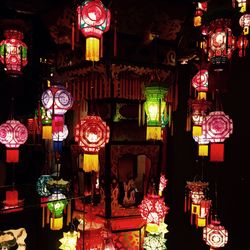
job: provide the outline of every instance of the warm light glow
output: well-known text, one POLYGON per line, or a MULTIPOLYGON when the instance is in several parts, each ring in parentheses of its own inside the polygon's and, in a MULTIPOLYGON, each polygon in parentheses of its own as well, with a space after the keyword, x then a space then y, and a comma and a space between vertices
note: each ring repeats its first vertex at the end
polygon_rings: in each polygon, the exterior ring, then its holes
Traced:
POLYGON ((192 78, 192 86, 199 92, 207 92, 208 90, 208 70, 204 69, 200 70, 199 70, 197 74, 192 78))
POLYGON ((153 234, 149 234, 148 236, 144 238, 143 248, 147 250, 163 250, 167 249, 166 246, 166 239, 161 237, 161 235, 153 234))
POLYGON ((86 38, 86 46, 85 59, 91 61, 99 61, 100 55, 100 42, 98 38, 93 37, 90 37, 86 38))
POLYGON ((74 250, 76 249, 77 239, 79 236, 79 232, 74 231, 70 231, 68 232, 63 232, 63 238, 59 239, 60 243, 62 244, 59 248, 59 249, 66 250, 74 250))

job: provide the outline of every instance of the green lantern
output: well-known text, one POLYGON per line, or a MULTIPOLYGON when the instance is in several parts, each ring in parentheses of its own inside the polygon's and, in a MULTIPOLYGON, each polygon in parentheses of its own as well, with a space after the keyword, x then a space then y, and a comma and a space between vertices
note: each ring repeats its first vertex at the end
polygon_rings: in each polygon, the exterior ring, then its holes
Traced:
POLYGON ((149 140, 153 139, 154 140, 161 140, 162 138, 161 134, 162 130, 162 127, 166 127, 165 126, 168 122, 168 120, 166 112, 166 100, 165 100, 167 93, 168 89, 166 85, 165 87, 163 82, 154 81, 147 85, 145 85, 145 91, 144 91, 146 99, 145 106, 145 110, 147 117, 147 132, 146 139, 149 140))

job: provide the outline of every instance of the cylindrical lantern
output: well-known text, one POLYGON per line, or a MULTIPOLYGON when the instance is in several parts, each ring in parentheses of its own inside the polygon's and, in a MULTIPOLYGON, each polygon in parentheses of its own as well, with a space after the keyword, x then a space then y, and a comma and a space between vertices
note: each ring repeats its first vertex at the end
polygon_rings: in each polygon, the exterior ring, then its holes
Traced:
POLYGON ((86 54, 85 56, 86 60, 95 61, 99 61, 100 55, 100 40, 103 33, 109 30, 110 24, 111 15, 109 10, 104 6, 100 0, 86 0, 77 8, 78 22, 78 27, 86 38, 86 54))
POLYGON ((25 43, 21 41, 23 38, 23 33, 17 30, 13 30, 11 29, 6 31, 5 30, 4 35, 6 39, 1 42, 0 45, 0 60, 5 66, 5 67, 7 74, 16 75, 22 74, 22 68, 27 65, 28 60, 27 59, 27 47, 25 43))
POLYGON ((168 88, 161 82, 152 82, 146 85, 145 84, 145 88, 144 93, 146 98, 145 107, 145 111, 147 115, 147 124, 146 139, 149 140, 162 140, 162 126, 165 126, 168 121, 167 117, 164 117, 164 115, 166 107, 166 102, 165 100, 167 93, 168 88))
POLYGON ((0 142, 4 144, 5 144, 6 148, 7 148, 6 153, 6 162, 13 163, 15 163, 19 161, 19 151, 18 149, 20 145, 25 143, 28 137, 28 131, 26 127, 21 123, 19 121, 12 119, 14 120, 7 120, 6 123, 5 123, 0 126, 0 142))
POLYGON ((54 85, 49 88, 43 92, 41 99, 43 105, 46 110, 48 109, 52 116, 52 131, 54 132, 58 132, 63 131, 64 121, 64 115, 73 105, 73 99, 71 94, 64 86, 60 85, 54 85))
POLYGON ((106 146, 104 145, 109 142, 110 130, 106 123, 102 120, 100 116, 87 116, 80 120, 80 123, 76 125, 75 132, 75 141, 78 142, 79 146, 83 148, 84 153, 83 162, 83 168, 85 172, 95 171, 98 172, 99 170, 99 166, 98 153, 101 148, 106 146))
POLYGON ((220 221, 216 220, 212 220, 210 224, 203 228, 203 239, 206 243, 208 245, 213 249, 217 249, 223 247, 227 244, 228 240, 228 231, 223 227, 225 226, 220 225, 220 221))

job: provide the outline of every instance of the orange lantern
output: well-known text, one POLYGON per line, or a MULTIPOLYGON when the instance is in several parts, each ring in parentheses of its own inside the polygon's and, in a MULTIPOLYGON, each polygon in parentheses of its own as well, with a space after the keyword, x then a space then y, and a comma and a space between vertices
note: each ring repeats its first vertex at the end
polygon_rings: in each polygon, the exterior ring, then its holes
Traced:
POLYGON ((85 172, 89 172, 94 171, 99 172, 99 166, 98 153, 101 148, 105 147, 105 144, 109 142, 110 130, 106 123, 102 120, 100 116, 86 116, 85 118, 81 119, 79 124, 76 125, 75 130, 75 141, 78 142, 79 146, 83 148, 84 153, 83 162, 83 168, 85 172))

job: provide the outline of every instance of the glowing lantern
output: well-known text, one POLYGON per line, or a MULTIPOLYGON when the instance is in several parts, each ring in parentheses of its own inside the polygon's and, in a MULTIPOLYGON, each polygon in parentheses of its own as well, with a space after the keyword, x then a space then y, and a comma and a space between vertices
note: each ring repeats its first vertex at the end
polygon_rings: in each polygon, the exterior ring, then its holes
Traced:
POLYGON ((207 11, 207 2, 205 1, 201 2, 203 1, 199 2, 197 2, 196 5, 196 9, 194 19, 194 26, 196 27, 201 26, 202 22, 202 19, 203 13, 207 11))
POLYGON ((28 131, 26 127, 21 123, 19 121, 12 119, 14 120, 7 120, 6 123, 2 124, 0 127, 0 142, 4 144, 7 148, 6 153, 6 162, 13 163, 15 163, 19 161, 19 151, 18 149, 20 145, 25 143, 28 137, 28 131))
POLYGON ((52 119, 50 110, 46 111, 45 110, 43 107, 42 118, 42 139, 44 139, 51 140, 52 138, 52 119))
POLYGON ((21 70, 22 70, 23 67, 27 65, 27 47, 25 43, 21 41, 23 38, 23 33, 19 31, 15 30, 6 30, 4 33, 6 40, 3 40, 0 44, 0 60, 5 66, 6 71, 8 74, 15 75, 22 74, 21 70))
POLYGON ((231 25, 231 21, 230 19, 226 19, 220 18, 222 19, 216 19, 211 22, 208 29, 208 60, 214 65, 219 66, 218 70, 224 70, 220 66, 221 66, 226 63, 231 59, 233 50, 235 49, 235 39, 233 35, 232 36, 232 31, 230 27, 231 25))
POLYGON ((67 138, 68 134, 68 130, 67 125, 64 125, 63 130, 64 131, 54 132, 52 135, 53 143, 54 147, 54 151, 56 152, 60 152, 62 151, 62 147, 63 141, 64 140, 67 138))
POLYGON ((58 191, 55 191, 48 199, 48 205, 47 203, 48 208, 52 214, 51 218, 50 219, 50 228, 53 230, 58 230, 62 229, 63 225, 63 211, 66 206, 68 202, 67 201, 66 196, 58 191))
POLYGON ((238 37, 237 44, 237 48, 239 49, 238 53, 239 57, 244 57, 246 54, 246 48, 247 48, 249 43, 247 37, 244 35, 242 35, 238 37))
POLYGON ((207 200, 203 199, 202 201, 201 199, 200 206, 200 212, 197 218, 197 223, 198 227, 205 227, 207 222, 207 217, 208 217, 211 205, 211 200, 207 200))
POLYGON ((240 26, 243 27, 243 33, 244 35, 248 35, 249 34, 250 18, 250 14, 245 14, 240 17, 239 22, 240 26))
POLYGON ((200 70, 199 70, 197 74, 192 78, 192 85, 198 93, 198 100, 205 99, 206 99, 206 93, 208 90, 208 79, 209 75, 208 74, 208 70, 204 69, 200 70))
POLYGON ((95 171, 98 172, 99 170, 99 166, 98 153, 101 148, 105 147, 105 144, 109 142, 110 133, 110 129, 102 119, 98 116, 87 116, 81 119, 79 125, 78 123, 75 129, 75 141, 78 142, 79 146, 83 148, 84 152, 83 163, 83 168, 85 172, 95 171))
POLYGON ((205 138, 209 139, 210 143, 210 161, 224 161, 224 144, 220 142, 222 142, 232 134, 233 130, 233 123, 229 116, 227 115, 222 111, 215 111, 209 113, 204 120, 202 127, 203 133, 205 137, 205 138))
POLYGON ((86 38, 86 54, 85 56, 86 60, 95 61, 99 61, 100 53, 100 40, 103 33, 109 30, 110 24, 111 15, 109 10, 105 7, 100 0, 86 0, 77 8, 78 22, 78 27, 86 38))
POLYGON ((147 124, 146 139, 149 140, 162 140, 162 126, 165 126, 168 121, 166 117, 166 103, 165 98, 167 94, 167 90, 168 90, 166 86, 163 86, 162 82, 151 82, 151 83, 145 86, 145 94, 146 100, 145 105, 145 109, 147 116, 147 124))
POLYGON ((240 12, 242 13, 246 12, 247 8, 247 0, 232 0, 232 4, 234 8, 237 7, 240 8, 240 12), (237 2, 237 6, 236 7, 236 2, 237 2))
POLYGON ((220 221, 216 220, 212 220, 210 224, 203 228, 203 239, 206 243, 208 245, 212 248, 210 249, 217 249, 223 247, 227 244, 228 240, 228 231, 223 227, 225 226, 220 225, 220 221))
POLYGON ((62 244, 59 248, 59 249, 66 250, 74 250, 76 249, 77 239, 78 237, 79 239, 79 232, 74 231, 71 231, 67 232, 63 232, 63 238, 59 239, 60 243, 62 244))
POLYGON ((162 193, 167 184, 167 180, 164 175, 162 175, 160 176, 159 191, 159 196, 162 196, 162 193))
POLYGON ((204 137, 206 136, 202 135, 200 136, 193 136, 193 139, 196 140, 194 141, 198 143, 198 156, 208 156, 208 145, 210 141, 208 141, 210 140, 204 137))
POLYGON ((64 115, 73 105, 73 99, 70 93, 64 86, 58 85, 54 85, 49 88, 43 92, 41 99, 43 105, 46 110, 48 109, 52 116, 52 131, 54 132, 58 132, 63 131, 64 121, 64 115))
POLYGON ((160 235, 154 234, 149 234, 148 236, 144 238, 143 248, 147 250, 163 250, 167 249, 166 244, 166 239, 164 238, 159 234, 160 235))
POLYGON ((166 214, 167 214, 168 208, 165 204, 162 198, 161 198, 157 195, 152 195, 154 194, 150 195, 146 195, 148 196, 144 198, 139 206, 140 213, 142 217, 147 223, 147 224, 152 223, 150 224, 155 224, 159 225, 164 219, 166 214))

